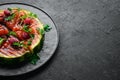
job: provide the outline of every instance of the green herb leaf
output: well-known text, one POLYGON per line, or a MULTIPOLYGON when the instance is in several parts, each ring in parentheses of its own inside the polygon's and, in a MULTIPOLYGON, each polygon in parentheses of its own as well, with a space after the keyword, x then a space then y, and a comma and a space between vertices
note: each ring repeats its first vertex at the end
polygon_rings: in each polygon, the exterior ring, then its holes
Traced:
POLYGON ((5 18, 6 21, 12 20, 11 19, 10 15, 9 17, 5 18))
POLYGON ((8 36, 12 35, 16 37, 16 33, 14 31, 10 31, 8 35, 10 35, 8 36))
POLYGON ((10 8, 6 8, 11 12, 12 12, 12 9, 10 8))
POLYGON ((4 39, 0 37, 0 46, 4 41, 4 39))
POLYGON ((15 15, 14 13, 12 14, 6 18, 5 19, 6 21, 10 21, 10 20, 14 19, 15 15))
POLYGON ((31 32, 33 30, 30 28, 28 28, 28 25, 24 25, 23 30, 26 32, 31 32))
POLYGON ((29 32, 28 26, 26 25, 24 25, 23 29, 25 32, 29 32))
POLYGON ((31 58, 31 63, 35 65, 36 63, 40 58, 38 55, 39 54, 33 54, 33 56, 31 58))
POLYGON ((47 32, 51 30, 52 29, 47 23, 44 27, 44 30, 47 32))
POLYGON ((29 17, 33 18, 37 18, 37 14, 35 14, 31 12, 30 11, 29 17))
POLYGON ((37 14, 32 15, 36 18, 37 18, 37 14))
POLYGON ((24 46, 24 41, 21 41, 19 46, 22 47, 24 46))
POLYGON ((19 48, 20 44, 19 42, 15 42, 11 45, 16 46, 18 46, 19 48))
POLYGON ((32 39, 34 39, 34 34, 29 34, 32 39))
POLYGON ((33 14, 31 11, 29 15, 31 18, 33 14))
POLYGON ((24 46, 24 41, 19 41, 21 42, 15 42, 12 44, 13 46, 22 47, 24 46))
POLYGON ((18 8, 18 13, 20 13, 21 8, 18 8))
POLYGON ((27 44, 30 45, 32 44, 30 43, 32 43, 29 39, 27 44))
POLYGON ((45 34, 44 30, 39 28, 38 26, 37 28, 37 32, 38 30, 39 34, 45 34))
POLYGON ((43 34, 45 34, 45 31, 42 29, 40 29, 40 33, 43 34))

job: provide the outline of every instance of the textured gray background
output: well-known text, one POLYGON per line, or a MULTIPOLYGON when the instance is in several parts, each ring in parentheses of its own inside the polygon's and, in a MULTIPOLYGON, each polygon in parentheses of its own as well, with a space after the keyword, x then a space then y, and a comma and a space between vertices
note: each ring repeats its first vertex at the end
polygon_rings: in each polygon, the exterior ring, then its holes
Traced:
MULTIPOLYGON (((29 74, 23 75, 24 76, 11 77, 10 76, 8 80, 56 80, 120 80, 120 28, 120 0, 0 0, 0 3, 9 2, 19 2, 28 3, 38 7, 44 10, 52 17, 56 24, 59 30, 60 36, 60 42, 59 47, 56 52, 55 54, 49 62, 39 69, 29 74)), ((0 80, 7 80, 8 77, 0 77, 0 80)))

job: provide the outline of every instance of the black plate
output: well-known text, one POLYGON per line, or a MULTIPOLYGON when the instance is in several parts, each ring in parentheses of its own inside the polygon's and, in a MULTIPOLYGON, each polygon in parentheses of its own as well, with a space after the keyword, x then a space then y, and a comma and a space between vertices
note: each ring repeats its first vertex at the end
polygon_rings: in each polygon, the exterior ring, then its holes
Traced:
POLYGON ((58 33, 55 25, 53 21, 49 15, 45 12, 39 8, 36 7, 28 4, 18 3, 3 3, 5 4, 0 4, 0 9, 5 9, 9 7, 12 8, 17 8, 15 7, 23 8, 30 11, 35 13, 37 14, 39 19, 45 24, 49 24, 52 29, 51 31, 46 33, 45 35, 45 39, 42 50, 40 51, 39 56, 40 54, 40 59, 37 63, 36 65, 35 65, 28 63, 22 66, 15 68, 4 68, 0 66, 0 75, 3 76, 8 76, 19 75, 27 73, 36 69, 42 66, 43 65, 51 58, 55 51, 58 45, 59 39, 58 33))

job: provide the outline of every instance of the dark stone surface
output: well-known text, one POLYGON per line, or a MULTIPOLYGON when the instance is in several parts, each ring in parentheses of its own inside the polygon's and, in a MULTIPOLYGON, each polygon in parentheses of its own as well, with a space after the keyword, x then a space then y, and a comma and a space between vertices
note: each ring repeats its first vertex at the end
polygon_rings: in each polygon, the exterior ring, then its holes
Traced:
MULTIPOLYGON (((120 75, 119 77, 120 71, 120 21, 119 23, 120 17, 120 0, 15 0, 0 0, 1 3, 8 2, 22 2, 31 4, 43 9, 44 10, 52 17, 56 24, 59 30, 60 34, 60 42, 59 47, 51 60, 41 68, 29 74, 21 76, 14 77, 10 77, 8 80, 120 80, 120 75)), ((0 80, 7 80, 7 78, 1 77, 0 80)))

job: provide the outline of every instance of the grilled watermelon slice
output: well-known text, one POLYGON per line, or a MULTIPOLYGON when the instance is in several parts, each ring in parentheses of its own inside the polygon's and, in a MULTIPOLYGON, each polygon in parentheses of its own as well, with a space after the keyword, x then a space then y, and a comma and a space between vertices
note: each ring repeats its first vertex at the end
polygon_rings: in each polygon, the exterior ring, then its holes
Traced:
MULTIPOLYGON (((17 25, 15 24, 19 24, 20 26, 20 23, 23 28, 24 24, 24 21, 21 23, 18 21, 22 19, 22 20, 26 18, 27 17, 28 17, 32 18, 32 22, 33 20, 32 24, 29 25, 30 28, 34 29, 34 33, 33 32, 32 34, 34 34, 34 38, 32 39, 31 44, 30 46, 29 44, 27 48, 23 47, 21 47, 17 49, 11 46, 11 44, 8 44, 7 47, 6 47, 3 45, 7 42, 8 43, 8 40, 5 41, 0 48, 0 63, 5 64, 12 64, 19 63, 24 61, 28 61, 30 57, 32 57, 33 54, 37 54, 38 50, 39 52, 41 48, 43 43, 44 38, 44 34, 42 34, 37 30, 38 28, 43 31, 44 31, 44 28, 42 22, 31 12, 24 9, 20 9, 18 12, 18 8, 13 8, 10 10, 13 10, 12 14, 14 14, 15 11, 15 15, 16 14, 13 19, 6 21, 6 22, 4 21, 0 21, 0 23, 1 25, 1 22, 5 22, 4 24, 5 24, 5 27, 9 28, 10 31, 13 31, 13 28, 14 27, 17 25), (7 22, 9 22, 14 23, 14 26, 13 27, 12 26, 7 24, 7 22), (19 15, 20 14, 22 15, 19 15)), ((0 10, 0 14, 4 14, 4 12, 4 10, 0 10)), ((3 18, 6 18, 5 15, 3 15, 3 18)), ((7 39, 9 39, 9 37, 7 34, 7 39)), ((6 19, 2 19, 4 20, 6 19)), ((31 31, 30 33, 31 35, 31 31)), ((16 38, 18 38, 17 36, 16 38)), ((27 41, 26 39, 25 41, 27 41)))

